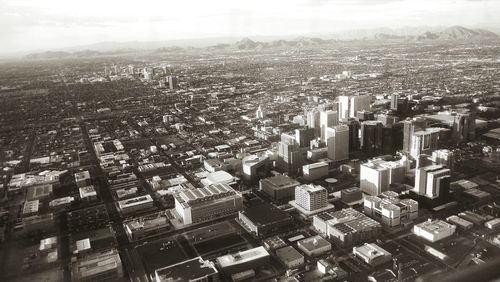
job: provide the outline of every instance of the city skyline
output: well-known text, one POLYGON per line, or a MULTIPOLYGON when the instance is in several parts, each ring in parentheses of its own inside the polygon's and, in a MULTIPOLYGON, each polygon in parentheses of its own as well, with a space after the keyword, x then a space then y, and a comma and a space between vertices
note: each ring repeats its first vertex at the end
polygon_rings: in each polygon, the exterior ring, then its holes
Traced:
POLYGON ((433 28, 446 26, 461 25, 471 28, 485 28, 496 32, 500 24, 500 19, 494 15, 500 13, 500 3, 490 0, 445 0, 437 1, 381 0, 374 1, 360 0, 349 1, 345 0, 299 0, 287 1, 286 5, 278 1, 229 1, 225 0, 213 1, 187 1, 168 3, 161 1, 150 1, 146 3, 127 1, 69 1, 51 0, 42 2, 29 0, 15 1, 5 0, 0 2, 1 43, 0 54, 58 49, 101 42, 156 41, 167 41, 203 38, 252 37, 265 36, 269 37, 316 36, 333 36, 355 30, 413 27, 426 27, 433 28))

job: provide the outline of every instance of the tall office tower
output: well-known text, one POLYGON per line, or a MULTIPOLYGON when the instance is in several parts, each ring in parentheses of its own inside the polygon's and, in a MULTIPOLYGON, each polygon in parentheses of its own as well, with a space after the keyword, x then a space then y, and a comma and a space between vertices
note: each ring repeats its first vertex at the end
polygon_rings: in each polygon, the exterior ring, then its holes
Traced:
POLYGON ((389 185, 395 183, 401 183, 404 179, 407 167, 407 160, 404 158, 398 161, 386 161, 382 159, 374 159, 360 165, 360 187, 363 192, 375 196, 389 190, 389 185))
POLYGON ((315 136, 315 133, 313 128, 307 128, 303 129, 296 129, 295 132, 295 138, 300 147, 309 147, 310 145, 311 140, 313 140, 315 136))
POLYGON ((327 153, 328 158, 334 161, 338 161, 347 160, 349 157, 349 127, 345 125, 339 125, 332 127, 327 127, 326 132, 326 142, 328 150, 327 153))
POLYGON ((475 139, 475 131, 476 127, 474 115, 468 114, 458 114, 454 117, 453 128, 453 135, 452 133, 453 139, 457 142, 464 142, 471 141, 475 139))
POLYGON ((344 119, 348 119, 350 116, 349 109, 350 111, 350 97, 348 96, 340 96, 338 97, 339 105, 339 119, 343 120, 344 119))
POLYGON ((256 111, 256 118, 259 119, 264 119, 266 115, 265 116, 265 112, 262 109, 260 105, 259 105, 258 109, 256 111))
POLYGON ((361 123, 361 149, 369 156, 380 155, 382 150, 383 140, 383 129, 382 122, 378 121, 365 121, 361 123))
POLYGON ((437 128, 427 128, 427 129, 414 132, 411 138, 411 142, 410 155, 417 159, 420 154, 424 154, 431 155, 433 151, 437 149, 438 145, 439 135, 441 129, 437 128))
POLYGON ((320 119, 321 137, 321 141, 326 141, 325 137, 326 135, 326 128, 328 127, 332 127, 338 125, 339 121, 338 116, 338 112, 334 111, 324 111, 320 112, 320 119))
POLYGON ((441 165, 430 165, 428 166, 422 167, 415 170, 415 186, 413 190, 416 194, 432 199, 441 198, 446 197, 449 191, 451 170, 448 169, 441 165))
POLYGON ((361 95, 359 96, 352 96, 351 98, 350 117, 357 117, 357 113, 360 111, 370 111, 371 107, 371 97, 368 95, 361 95))
POLYGON ((320 113, 317 109, 313 109, 306 112, 306 119, 307 125, 309 128, 313 128, 315 133, 315 137, 319 137, 320 135, 320 113))
POLYGON ((349 119, 341 123, 348 126, 349 128, 349 149, 352 153, 352 151, 356 151, 360 149, 360 142, 359 138, 360 124, 358 121, 352 118, 349 118, 349 119))
POLYGON ((286 172, 290 175, 296 175, 300 173, 301 169, 304 164, 307 157, 307 151, 308 147, 303 147, 301 148, 295 139, 295 136, 284 134, 282 134, 282 141, 278 143, 278 158, 276 164, 281 171, 286 172))
POLYGON ((397 111, 398 109, 398 100, 400 97, 400 95, 398 94, 393 93, 392 95, 391 93, 391 102, 390 109, 393 110, 397 111))
POLYGON ((128 68, 128 70, 129 74, 134 75, 135 73, 135 69, 133 65, 129 65, 128 68))
POLYGON ((153 75, 151 70, 147 68, 144 68, 143 71, 143 75, 145 80, 151 80, 153 75))
POLYGON ((339 119, 346 119, 350 117, 357 117, 358 111, 369 111, 371 107, 371 97, 368 95, 361 95, 357 96, 339 96, 339 119))
POLYGON ((412 142, 412 137, 414 132, 426 129, 427 125, 427 122, 425 118, 417 117, 419 118, 412 119, 408 119, 403 122, 404 126, 403 131, 403 151, 407 153, 410 153, 412 142))
POLYGON ((397 151, 402 149, 403 135, 403 123, 396 123, 389 126, 384 126, 382 130, 383 135, 382 146, 382 153, 391 155, 396 153, 397 151))
POLYGON ((327 189, 321 186, 309 184, 308 185, 300 185, 295 187, 295 203, 299 206, 303 208, 308 211, 312 211, 326 207, 328 203, 327 200, 328 194, 327 189))
POLYGON ((167 77, 169 78, 168 79, 169 87, 171 90, 176 89, 178 85, 178 81, 177 77, 171 75, 167 77))

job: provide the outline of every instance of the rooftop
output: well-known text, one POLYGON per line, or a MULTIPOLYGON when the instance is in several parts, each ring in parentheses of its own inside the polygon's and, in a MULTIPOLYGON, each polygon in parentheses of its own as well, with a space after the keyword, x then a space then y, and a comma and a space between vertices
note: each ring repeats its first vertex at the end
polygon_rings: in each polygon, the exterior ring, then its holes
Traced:
POLYGON ((269 254, 264 247, 260 246, 255 248, 254 248, 236 253, 232 254, 225 255, 217 258, 217 261, 220 266, 224 268, 225 267, 231 266, 236 264, 240 264, 244 263, 269 256, 269 254))
POLYGON ((200 256, 192 259, 181 262, 164 268, 158 269, 155 271, 158 282, 164 281, 175 282, 188 281, 205 277, 209 277, 218 273, 217 269, 215 268, 212 262, 203 260, 200 256))
POLYGON ((240 213, 244 215, 256 225, 261 226, 288 220, 292 220, 292 216, 286 212, 279 209, 273 205, 267 203, 263 203, 263 204, 250 207, 245 210, 240 212, 240 213))
POLYGON ((279 175, 274 176, 260 180, 263 182, 266 182, 274 186, 275 189, 283 189, 287 188, 291 186, 296 186, 300 184, 299 182, 287 176, 279 174, 279 175))

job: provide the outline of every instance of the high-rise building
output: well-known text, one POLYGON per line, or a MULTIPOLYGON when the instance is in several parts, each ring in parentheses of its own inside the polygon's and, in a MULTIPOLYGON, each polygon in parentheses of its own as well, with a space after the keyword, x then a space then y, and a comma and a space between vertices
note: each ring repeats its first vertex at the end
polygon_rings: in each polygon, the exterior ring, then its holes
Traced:
POLYGON ((309 147, 310 145, 310 141, 314 139, 315 133, 313 128, 304 128, 302 129, 296 129, 295 132, 295 138, 300 147, 309 147))
POLYGON ((258 109, 256 111, 256 118, 259 119, 264 119, 266 115, 264 111, 262 109, 260 105, 259 105, 258 109))
POLYGON ((295 203, 299 206, 307 211, 312 211, 327 207, 328 202, 327 201, 328 192, 323 186, 308 184, 310 185, 300 185, 295 187, 295 203))
POLYGON ((315 134, 315 138, 316 137, 320 136, 320 113, 317 109, 313 109, 311 110, 306 112, 306 118, 307 126, 310 128, 314 129, 315 134))
POLYGON ((425 118, 423 118, 419 117, 419 118, 412 119, 408 119, 403 122, 404 126, 403 131, 403 151, 407 153, 410 153, 412 142, 412 137, 414 132, 418 131, 425 130, 427 126, 427 122, 425 118))
POLYGON ((169 76, 168 77, 168 81, 169 87, 171 90, 176 89, 178 85, 178 81, 177 77, 171 75, 169 76))
POLYGON ((394 116, 395 115, 385 114, 381 114, 377 115, 377 120, 382 122, 383 126, 389 127, 392 126, 398 122, 398 117, 394 116))
POLYGON ((338 112, 334 111, 324 111, 320 112, 320 119, 321 137, 321 141, 326 141, 326 131, 328 127, 332 127, 338 125, 339 121, 338 116, 338 112))
POLYGON ((365 121, 361 123, 361 149, 369 156, 373 156, 380 155, 382 151, 383 139, 383 127, 382 122, 378 121, 365 121))
POLYGON ((382 143, 382 153, 391 155, 395 154, 397 150, 402 150, 403 140, 403 123, 396 123, 389 126, 384 126, 382 129, 383 138, 382 143))
POLYGON ((453 133, 452 135, 454 140, 458 142, 464 142, 471 141, 475 139, 475 131, 476 127, 474 115, 468 114, 458 114, 454 116, 453 129, 453 133))
POLYGON ((430 199, 442 198, 446 197, 449 191, 451 170, 443 167, 442 165, 431 165, 415 169, 415 186, 413 190, 416 194, 426 197, 430 199))
POLYGON ((397 94, 393 93, 392 95, 391 93, 391 102, 390 109, 393 110, 398 110, 398 100, 400 96, 401 95, 397 94))
POLYGON ((433 151, 437 149, 438 146, 439 134, 441 130, 440 128, 427 128, 427 129, 414 132, 411 138, 410 155, 415 158, 418 158, 419 155, 424 154, 430 155, 433 151))
POLYGON ((349 158, 349 127, 345 125, 340 125, 332 127, 326 127, 326 142, 328 150, 328 158, 334 161, 340 161, 345 160, 349 158))
POLYGON ((371 107, 371 97, 368 95, 361 95, 357 96, 339 96, 339 119, 346 119, 350 117, 357 117, 357 113, 362 110, 369 111, 371 107))
POLYGON ((382 159, 374 159, 367 162, 368 163, 361 164, 360 169, 360 187, 363 192, 372 195, 378 195, 385 191, 389 191, 389 185, 395 183, 401 183, 404 179, 407 167, 407 159, 403 158, 398 161, 386 161, 382 159))
POLYGON ((276 165, 281 172, 286 172, 291 175, 295 175, 299 174, 301 169, 307 158, 307 147, 300 147, 298 143, 295 142, 295 138, 293 138, 293 142, 286 142, 282 141, 278 143, 278 157, 276 165))
POLYGON ((360 123, 356 120, 352 118, 342 122, 343 124, 348 126, 349 128, 349 149, 352 153, 352 151, 356 151, 360 149, 360 138, 359 140, 360 123))

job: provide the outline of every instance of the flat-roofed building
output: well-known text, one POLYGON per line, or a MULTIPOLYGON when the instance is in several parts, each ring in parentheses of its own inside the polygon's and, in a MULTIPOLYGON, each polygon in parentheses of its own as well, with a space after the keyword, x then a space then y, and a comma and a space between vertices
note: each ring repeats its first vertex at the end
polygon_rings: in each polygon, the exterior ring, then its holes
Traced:
POLYGON ((326 207, 328 203, 327 200, 328 194, 327 189, 323 187, 318 185, 314 185, 308 184, 310 185, 302 185, 295 187, 295 203, 307 211, 312 211, 326 207))
POLYGON ((360 166, 360 187, 364 193, 375 196, 389 190, 389 185, 395 183, 401 183, 404 179, 406 171, 406 166, 405 159, 401 159, 400 161, 386 161, 382 159, 372 159, 360 166))
POLYGON ((178 282, 183 281, 198 282, 219 281, 219 274, 213 263, 209 261, 204 260, 200 257, 196 257, 191 259, 159 269, 155 270, 154 282, 178 282))
POLYGON ((346 204, 348 205, 352 205, 353 203, 357 203, 362 201, 362 192, 360 188, 356 187, 352 187, 341 190, 341 201, 346 204))
POLYGON ((375 244, 371 243, 366 243, 360 246, 353 247, 353 254, 360 258, 366 263, 370 265, 375 266, 391 261, 392 257, 392 254, 375 244))
POLYGON ((332 212, 327 212, 313 216, 313 226, 320 234, 336 241, 343 245, 351 245, 374 238, 381 233, 381 224, 375 220, 351 208, 350 208, 332 212))
POLYGON ((455 215, 449 216, 446 220, 451 223, 462 229, 467 230, 471 229, 474 225, 473 223, 459 217, 455 215))
POLYGON ((411 199, 400 199, 396 197, 388 197, 366 196, 364 199, 364 210, 365 214, 377 219, 386 226, 397 226, 405 222, 413 220, 418 217, 418 202, 411 199))
POLYGON ((290 198, 294 198, 295 188, 297 186, 301 183, 289 177, 284 175, 278 174, 278 175, 260 180, 259 183, 259 188, 270 197, 274 200, 281 200, 290 198))
POLYGON ((144 238, 161 234, 168 232, 170 229, 170 225, 168 220, 166 216, 160 213, 156 213, 151 215, 138 218, 134 218, 133 220, 127 221, 123 223, 124 228, 127 235, 130 241, 135 241, 144 238))
POLYGON ((449 191, 450 183, 450 179, 451 173, 450 169, 445 168, 441 165, 431 165, 415 169, 415 186, 413 190, 416 194, 424 196, 430 199, 433 199, 446 197, 449 191))
POLYGON ((293 269, 298 267, 304 264, 304 256, 294 248, 291 246, 286 246, 288 247, 281 248, 276 250, 276 254, 282 263, 290 269, 293 269))
POLYGON ((92 253, 87 256, 76 260, 72 265, 72 281, 117 281, 123 277, 123 266, 118 251, 115 249, 105 251, 92 253))
POLYGON ((235 213, 242 209, 242 195, 226 184, 214 184, 206 187, 182 191, 174 195, 176 211, 182 219, 184 225, 202 222, 216 219, 223 216, 235 213))
POLYGON ((91 181, 91 179, 89 171, 82 171, 74 174, 75 182, 77 186, 81 188, 82 187, 88 186, 92 184, 91 181))
POLYGON ((97 194, 94 185, 90 185, 88 186, 84 186, 79 188, 79 191, 80 199, 87 201, 97 200, 97 194))
POLYGON ((260 246, 258 247, 243 251, 218 257, 216 260, 218 264, 224 273, 228 275, 244 271, 257 268, 264 265, 268 265, 270 255, 264 247, 260 246))
POLYGON ((331 250, 331 243, 326 240, 319 235, 318 235, 311 237, 301 240, 297 243, 297 247, 309 256, 314 256, 323 254, 331 250))
POLYGON ((427 240, 431 242, 436 242, 443 239, 453 235, 457 227, 454 225, 438 219, 434 220, 428 219, 428 221, 423 222, 419 224, 414 225, 412 232, 418 236, 427 240))
POLYGON ((44 185, 40 185, 32 186, 27 188, 26 197, 26 199, 30 201, 35 200, 41 200, 49 198, 52 194, 53 187, 52 184, 42 184, 44 185))
POLYGON ((289 226, 293 223, 293 217, 286 212, 279 209, 273 205, 265 203, 250 207, 244 210, 239 212, 238 221, 243 227, 253 235, 258 236, 262 236, 270 234, 279 231, 283 228, 289 226))
POLYGON ((122 215, 129 214, 135 212, 152 208, 154 204, 152 197, 148 194, 146 195, 137 197, 124 200, 120 201, 117 202, 117 205, 118 209, 122 215))
POLYGON ((317 162, 312 164, 304 165, 303 168, 303 175, 304 179, 308 181, 312 181, 323 178, 328 176, 329 171, 329 167, 328 163, 324 162, 317 162))

